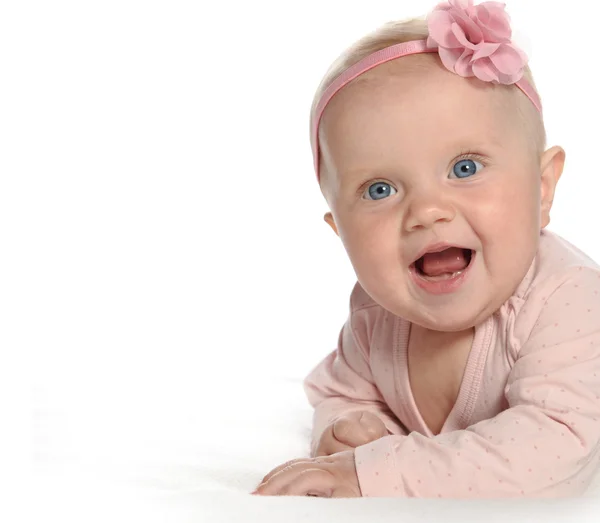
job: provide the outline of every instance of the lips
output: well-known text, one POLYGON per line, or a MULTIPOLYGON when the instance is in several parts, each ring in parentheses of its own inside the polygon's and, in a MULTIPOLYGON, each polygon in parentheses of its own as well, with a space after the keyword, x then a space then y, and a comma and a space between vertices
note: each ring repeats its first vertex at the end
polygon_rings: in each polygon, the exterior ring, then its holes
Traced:
POLYGON ((445 294, 458 290, 463 284, 473 265, 476 253, 472 249, 462 246, 445 243, 438 243, 429 246, 422 250, 419 255, 409 266, 410 277, 417 286, 431 294, 445 294))
POLYGON ((446 243, 437 243, 426 247, 420 252, 410 265, 413 266, 427 254, 441 252, 448 249, 453 248, 463 249, 461 250, 468 251, 472 254, 473 251, 470 248, 458 245, 446 243))
POLYGON ((414 262, 414 268, 423 276, 433 277, 444 274, 449 275, 466 269, 471 261, 472 257, 472 252, 470 249, 454 247, 441 251, 429 252, 414 262))

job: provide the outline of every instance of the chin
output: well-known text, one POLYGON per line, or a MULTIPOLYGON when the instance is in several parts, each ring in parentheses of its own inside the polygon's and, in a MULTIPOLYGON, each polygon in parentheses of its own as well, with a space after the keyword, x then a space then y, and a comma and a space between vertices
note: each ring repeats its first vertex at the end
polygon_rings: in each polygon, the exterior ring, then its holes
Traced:
POLYGON ((433 331, 446 332, 459 332, 470 329, 476 326, 477 323, 473 321, 467 321, 455 322, 451 321, 433 322, 428 322, 414 321, 413 323, 419 324, 422 327, 433 331))
POLYGON ((482 322, 485 318, 481 319, 481 313, 453 315, 441 311, 438 313, 433 313, 426 315, 416 315, 412 314, 406 318, 413 323, 417 324, 422 327, 430 330, 442 332, 458 332, 473 328, 478 324, 482 322))

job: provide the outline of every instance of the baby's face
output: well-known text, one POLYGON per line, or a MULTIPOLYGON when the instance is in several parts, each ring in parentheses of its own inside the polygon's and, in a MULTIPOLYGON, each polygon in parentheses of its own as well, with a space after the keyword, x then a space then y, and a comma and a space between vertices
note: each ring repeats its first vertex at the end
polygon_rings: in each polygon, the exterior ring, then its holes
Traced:
POLYGON ((507 96, 436 67, 400 74, 389 74, 402 65, 398 61, 380 66, 365 74, 361 82, 344 88, 331 102, 322 119, 320 144, 327 195, 337 231, 347 251, 359 281, 368 294, 386 309, 415 323, 434 330, 455 331, 468 328, 483 321, 508 299, 525 275, 534 258, 541 228, 547 224, 547 210, 540 209, 543 198, 552 200, 554 184, 549 191, 541 182, 541 160, 507 96), (443 255, 418 259, 425 250, 436 243, 447 243, 467 250, 454 250, 453 265, 447 265, 443 255), (440 267, 459 267, 450 273, 438 274, 440 267))

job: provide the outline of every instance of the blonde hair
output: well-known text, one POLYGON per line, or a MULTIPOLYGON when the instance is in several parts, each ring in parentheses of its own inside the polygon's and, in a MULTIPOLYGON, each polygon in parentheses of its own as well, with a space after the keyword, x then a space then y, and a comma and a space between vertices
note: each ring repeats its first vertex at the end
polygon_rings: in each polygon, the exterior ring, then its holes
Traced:
MULTIPOLYGON (((310 118, 310 127, 312 130, 316 107, 323 93, 332 82, 345 70, 369 55, 384 48, 397 44, 415 40, 427 39, 429 33, 426 18, 422 17, 398 21, 389 22, 359 40, 343 52, 331 65, 324 76, 317 89, 312 102, 310 118)), ((535 113, 530 112, 532 107, 531 102, 527 101, 531 106, 526 110, 521 103, 517 106, 524 124, 529 126, 534 139, 535 152, 540 155, 546 147, 546 134, 541 114, 534 108, 535 113)), ((530 67, 526 65, 524 69, 524 76, 535 90, 537 91, 530 67)), ((311 145, 314 149, 313 137, 311 132, 311 145)))

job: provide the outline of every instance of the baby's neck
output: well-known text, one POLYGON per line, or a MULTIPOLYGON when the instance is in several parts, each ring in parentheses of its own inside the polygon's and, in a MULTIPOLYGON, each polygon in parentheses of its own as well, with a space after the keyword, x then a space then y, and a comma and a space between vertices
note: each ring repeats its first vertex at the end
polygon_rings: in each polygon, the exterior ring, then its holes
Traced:
POLYGON ((413 343, 415 343, 424 350, 436 351, 438 348, 445 347, 460 346, 466 343, 470 345, 474 335, 474 328, 470 328, 465 330, 453 332, 448 332, 431 330, 416 324, 412 324, 410 336, 413 343))

